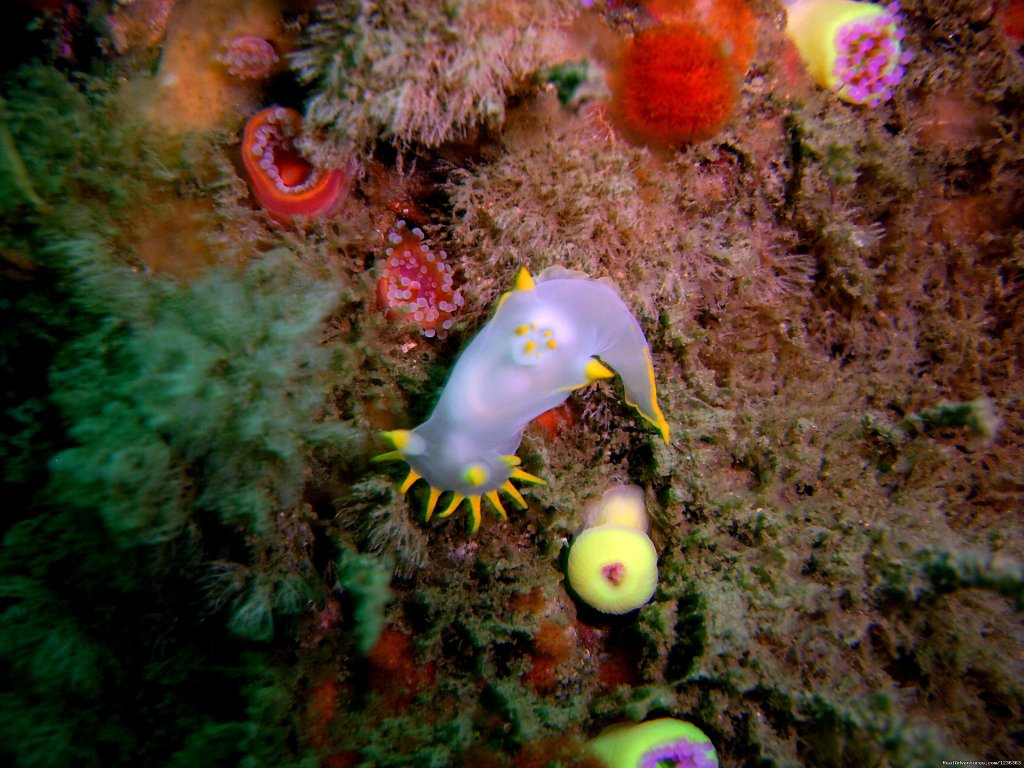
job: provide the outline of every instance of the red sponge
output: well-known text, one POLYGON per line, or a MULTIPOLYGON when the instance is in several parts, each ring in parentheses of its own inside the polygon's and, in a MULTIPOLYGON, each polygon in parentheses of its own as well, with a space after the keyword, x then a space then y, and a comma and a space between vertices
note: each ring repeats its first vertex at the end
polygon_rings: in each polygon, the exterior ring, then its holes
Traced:
POLYGON ((640 32, 627 43, 613 78, 616 115, 639 139, 671 145, 711 137, 722 128, 734 109, 739 92, 740 74, 718 40, 698 24, 680 21, 656 26, 640 32))

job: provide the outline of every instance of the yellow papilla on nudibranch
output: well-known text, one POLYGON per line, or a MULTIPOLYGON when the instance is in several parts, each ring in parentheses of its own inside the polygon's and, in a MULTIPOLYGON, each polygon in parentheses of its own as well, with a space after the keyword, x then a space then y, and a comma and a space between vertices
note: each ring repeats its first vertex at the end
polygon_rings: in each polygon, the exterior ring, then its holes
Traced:
POLYGON ((588 525, 574 540, 569 551, 566 568, 569 585, 581 600, 597 610, 609 614, 623 614, 641 607, 649 601, 656 590, 658 578, 656 549, 646 533, 648 524, 643 490, 636 486, 618 486, 605 492, 599 502, 587 506, 585 515, 588 525))
POLYGON ((404 494, 421 477, 431 485, 425 518, 430 519, 443 492, 453 493, 440 517, 448 517, 467 499, 470 506, 470 533, 479 527, 482 498, 486 496, 502 519, 506 516, 497 492, 504 491, 523 509, 527 504, 511 480, 538 483, 545 482, 519 468, 518 450, 525 426, 539 415, 563 402, 571 392, 617 372, 622 379, 626 400, 669 441, 669 428, 658 406, 650 349, 638 323, 612 286, 554 267, 533 278, 524 268, 517 274, 514 289, 501 296, 494 315, 459 356, 430 418, 414 429, 384 433, 396 450, 377 456, 375 460, 404 460, 411 469, 401 489, 404 494))

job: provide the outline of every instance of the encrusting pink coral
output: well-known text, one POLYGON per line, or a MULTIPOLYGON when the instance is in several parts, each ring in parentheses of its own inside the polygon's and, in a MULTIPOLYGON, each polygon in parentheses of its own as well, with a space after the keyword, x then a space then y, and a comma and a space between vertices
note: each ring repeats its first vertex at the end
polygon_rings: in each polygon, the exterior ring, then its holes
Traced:
POLYGON ((454 285, 452 272, 445 260, 445 251, 433 252, 424 239, 424 233, 417 227, 409 230, 404 220, 399 220, 388 233, 382 276, 377 285, 378 300, 390 318, 403 317, 419 326, 424 336, 444 339, 454 322, 453 314, 463 303, 463 298, 454 285))

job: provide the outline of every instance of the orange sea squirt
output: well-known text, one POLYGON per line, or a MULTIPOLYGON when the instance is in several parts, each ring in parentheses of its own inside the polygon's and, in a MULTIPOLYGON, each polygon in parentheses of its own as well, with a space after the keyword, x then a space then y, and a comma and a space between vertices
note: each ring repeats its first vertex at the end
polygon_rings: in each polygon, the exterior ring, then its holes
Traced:
POLYGON ((1005 34, 1012 40, 1018 43, 1024 41, 1024 0, 1008 0, 1002 15, 1002 24, 1005 34))
POLYGON ((730 60, 739 75, 745 74, 755 56, 757 19, 744 0, 648 0, 646 6, 649 13, 660 22, 671 24, 687 22, 699 24, 707 34, 719 43, 721 52, 730 60))
POLYGON ((255 115, 246 123, 242 144, 242 158, 254 196, 259 204, 277 221, 287 223, 294 217, 315 218, 326 216, 336 211, 347 197, 352 175, 345 169, 324 170, 317 168, 299 154, 294 145, 294 139, 301 130, 301 115, 294 110, 276 106, 264 110, 255 115))
POLYGON ((722 128, 732 113, 737 101, 740 77, 731 61, 722 51, 720 43, 697 24, 680 22, 656 26, 640 32, 627 44, 614 77, 615 89, 614 112, 627 130, 643 141, 672 145, 709 138, 722 128))

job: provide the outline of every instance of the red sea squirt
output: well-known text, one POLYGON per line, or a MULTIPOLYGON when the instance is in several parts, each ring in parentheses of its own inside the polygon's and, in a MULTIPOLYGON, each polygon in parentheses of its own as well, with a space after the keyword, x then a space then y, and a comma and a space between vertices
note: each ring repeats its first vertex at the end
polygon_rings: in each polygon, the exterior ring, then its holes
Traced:
POLYGON ((419 326, 424 336, 444 339, 454 322, 453 314, 463 303, 463 298, 454 286, 452 272, 445 260, 445 251, 433 252, 424 239, 424 233, 418 227, 409 230, 404 220, 399 220, 387 234, 388 243, 383 264, 383 275, 378 282, 377 291, 380 304, 391 318, 403 317, 419 326))
POLYGON ((351 178, 349 171, 339 169, 325 170, 315 167, 298 153, 294 145, 294 139, 301 130, 301 116, 296 110, 275 106, 262 111, 250 118, 245 127, 242 144, 242 158, 255 198, 274 220, 285 223, 290 222, 293 217, 316 218, 329 215, 337 210, 347 196, 351 178))
POLYGON ((1009 0, 1004 10, 1002 18, 1002 24, 1005 34, 1012 40, 1017 43, 1024 42, 1024 0, 1009 0))
POLYGON ((738 98, 741 75, 724 51, 721 42, 697 23, 675 22, 655 26, 638 33, 627 43, 614 77, 615 111, 630 133, 640 139, 670 146, 709 138, 719 131, 731 116, 738 98))

